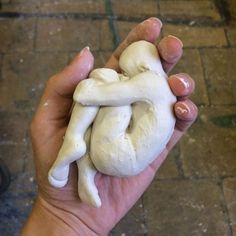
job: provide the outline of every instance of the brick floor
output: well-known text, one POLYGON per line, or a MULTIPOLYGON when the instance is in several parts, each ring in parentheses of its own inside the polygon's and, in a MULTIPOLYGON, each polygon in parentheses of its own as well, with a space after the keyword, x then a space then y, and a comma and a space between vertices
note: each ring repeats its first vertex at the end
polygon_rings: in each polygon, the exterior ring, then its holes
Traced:
POLYGON ((138 236, 145 235, 147 231, 145 224, 144 213, 144 212, 142 200, 139 200, 126 216, 120 221, 118 225, 114 228, 110 234, 110 236, 119 235, 140 235, 138 236))
POLYGON ((236 228, 236 203, 235 199, 236 191, 236 178, 226 178, 223 183, 223 185, 224 193, 230 218, 230 223, 232 227, 235 236, 236 228))
POLYGON ((33 19, 0 19, 0 52, 5 53, 16 51, 23 52, 29 51, 33 50, 33 42, 34 36, 35 20, 33 19))
POLYGON ((188 25, 172 25, 168 24, 163 27, 164 36, 171 35, 175 34, 174 35, 178 37, 182 40, 185 47, 199 47, 220 46, 225 46, 227 45, 227 41, 225 33, 224 28, 220 27, 218 28, 204 27, 199 27, 188 25))
POLYGON ((209 97, 212 104, 235 104, 236 98, 236 77, 234 76, 235 70, 234 68, 235 64, 236 52, 236 48, 232 49, 216 49, 212 50, 208 49, 202 49, 202 57, 203 65, 205 69, 206 76, 206 80, 208 87, 209 97))
POLYGON ((43 53, 21 53, 13 54, 13 53, 5 55, 2 70, 2 81, 0 81, 0 108, 3 110, 24 110, 31 111, 35 110, 37 104, 46 82, 48 78, 52 75, 57 71, 61 70, 67 63, 68 59, 68 53, 51 53, 45 52, 43 53))
POLYGON ((142 0, 130 0, 128 5, 126 0, 121 0, 117 1, 115 0, 111 0, 112 10, 113 8, 114 15, 118 16, 135 17, 142 17, 140 18, 156 16, 158 12, 158 6, 157 1, 153 0, 145 0, 145 4, 144 5, 142 0))
POLYGON ((221 106, 217 107, 206 107, 200 110, 199 118, 197 122, 181 141, 181 157, 185 174, 190 177, 196 176, 199 177, 213 177, 236 176, 236 160, 235 156, 236 148, 235 144, 236 138, 235 114, 236 110, 235 106, 224 107, 221 106))
POLYGON ((161 36, 170 34, 180 37, 184 44, 184 54, 181 60, 170 74, 185 72, 194 78, 196 85, 196 91, 190 98, 199 106, 200 112, 198 120, 171 153, 158 172, 153 182, 144 195, 112 231, 109 235, 116 236, 135 235, 156 236, 179 235, 183 236, 196 235, 236 236, 236 230, 236 160, 235 156, 236 128, 236 83, 235 79, 236 43, 236 0, 147 0, 143 1, 139 0, 98 0, 1 0, 0 7, 0 158, 5 161, 12 174, 12 181, 10 187, 0 198, 0 235, 7 236, 18 235, 24 221, 29 213, 36 194, 36 185, 34 179, 34 167, 28 127, 46 82, 48 78, 67 64, 69 60, 85 46, 90 46, 95 58, 95 67, 103 67, 115 47, 137 23, 150 16, 157 16, 164 22, 161 36))
POLYGON ((100 47, 100 33, 101 21, 95 20, 86 20, 64 19, 50 19, 38 19, 37 32, 36 49, 39 51, 71 51, 75 50, 79 48, 81 49, 85 46, 89 46, 95 50, 98 50, 100 47))
POLYGON ((172 179, 180 177, 182 174, 182 170, 178 168, 179 161, 180 155, 180 148, 178 144, 170 153, 168 157, 164 162, 163 164, 158 171, 156 177, 159 179, 172 179))
POLYGON ((222 191, 215 181, 207 180, 171 180, 159 181, 155 180, 149 189, 144 195, 144 204, 147 227, 147 234, 152 236, 157 235, 163 236, 168 235, 175 235, 179 236, 186 235, 217 235, 215 236, 229 235, 230 228, 225 219, 224 210, 222 206, 222 199, 221 201, 222 191))
POLYGON ((75 0, 62 0, 58 1, 52 0, 53 1, 44 0, 40 0, 40 12, 55 13, 74 13, 93 14, 105 14, 105 8, 104 1, 102 0, 88 0, 90 1, 83 0, 79 1, 75 0))

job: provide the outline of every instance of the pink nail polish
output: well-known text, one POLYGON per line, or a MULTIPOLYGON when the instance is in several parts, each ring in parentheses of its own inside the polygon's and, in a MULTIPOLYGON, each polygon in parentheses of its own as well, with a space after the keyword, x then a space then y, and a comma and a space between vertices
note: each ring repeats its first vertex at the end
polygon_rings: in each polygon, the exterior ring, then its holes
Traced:
POLYGON ((86 51, 85 50, 91 51, 90 50, 89 46, 84 47, 81 51, 80 50, 79 56, 84 55, 82 54, 86 51))
POLYGON ((176 74, 178 75, 175 75, 176 79, 177 77, 179 81, 184 89, 189 89, 190 88, 190 84, 188 80, 184 77, 180 75, 176 74))
POLYGON ((188 114, 190 111, 189 107, 182 103, 178 105, 175 109, 176 113, 181 116, 184 115, 188 114))

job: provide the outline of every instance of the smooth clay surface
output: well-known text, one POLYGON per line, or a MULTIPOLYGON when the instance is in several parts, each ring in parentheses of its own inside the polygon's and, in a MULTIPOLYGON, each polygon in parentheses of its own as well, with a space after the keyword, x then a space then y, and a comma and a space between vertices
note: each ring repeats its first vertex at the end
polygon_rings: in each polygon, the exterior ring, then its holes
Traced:
POLYGON ((54 164, 49 172, 49 182, 56 187, 62 187, 68 182, 69 166, 71 162, 76 161, 79 171, 78 190, 81 200, 92 206, 97 207, 101 207, 101 201, 98 190, 94 182, 94 178, 97 171, 107 175, 123 177, 136 175, 142 171, 162 152, 169 140, 173 132, 175 124, 175 118, 173 114, 173 106, 176 101, 176 97, 172 94, 167 81, 167 76, 163 70, 155 45, 145 41, 139 41, 133 43, 125 49, 120 58, 119 64, 122 72, 121 75, 111 69, 102 68, 93 70, 90 74, 89 78, 79 83, 74 94, 75 105, 72 114, 62 147, 54 164))

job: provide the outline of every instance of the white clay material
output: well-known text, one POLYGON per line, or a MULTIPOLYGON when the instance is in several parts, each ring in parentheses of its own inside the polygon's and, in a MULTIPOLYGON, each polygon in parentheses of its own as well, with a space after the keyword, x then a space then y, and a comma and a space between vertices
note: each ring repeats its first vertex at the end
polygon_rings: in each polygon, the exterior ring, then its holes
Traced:
POLYGON ((74 99, 76 102, 68 128, 66 132, 65 139, 56 161, 49 172, 49 180, 52 185, 56 187, 63 187, 67 182, 70 163, 76 160, 79 170, 79 185, 78 190, 81 200, 92 206, 97 207, 101 207, 101 201, 94 180, 96 171, 109 175, 123 177, 137 175, 147 167, 165 148, 173 132, 175 124, 175 118, 173 114, 173 106, 176 101, 176 97, 172 94, 167 81, 167 76, 163 70, 155 45, 145 41, 139 41, 132 44, 125 49, 120 58, 119 64, 123 74, 119 74, 113 70, 103 68, 92 71, 89 78, 79 83, 74 94, 74 99), (91 135, 89 128, 92 124, 91 135))

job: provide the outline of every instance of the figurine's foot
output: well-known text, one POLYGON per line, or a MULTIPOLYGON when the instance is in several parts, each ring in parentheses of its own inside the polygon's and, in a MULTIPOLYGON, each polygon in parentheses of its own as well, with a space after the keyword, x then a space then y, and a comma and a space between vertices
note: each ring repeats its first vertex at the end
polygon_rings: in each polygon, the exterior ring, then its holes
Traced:
POLYGON ((93 206, 93 207, 97 208, 101 207, 101 200, 98 194, 98 191, 94 182, 88 181, 87 182, 82 180, 83 181, 79 180, 79 186, 78 188, 79 192, 79 196, 81 200, 89 205, 93 206))
POLYGON ((89 205, 97 208, 101 207, 101 200, 98 193, 98 190, 94 181, 95 176, 97 172, 88 154, 81 159, 77 161, 77 165, 79 170, 78 189, 79 196, 81 200, 89 205))
POLYGON ((67 184, 68 180, 69 166, 64 166, 66 167, 58 168, 53 168, 49 171, 48 178, 49 183, 53 186, 59 188, 63 187, 67 184))

